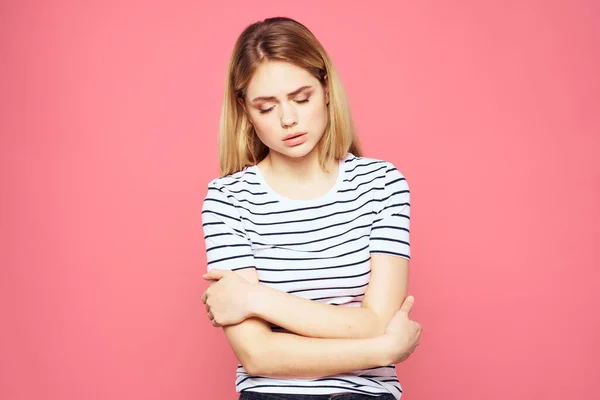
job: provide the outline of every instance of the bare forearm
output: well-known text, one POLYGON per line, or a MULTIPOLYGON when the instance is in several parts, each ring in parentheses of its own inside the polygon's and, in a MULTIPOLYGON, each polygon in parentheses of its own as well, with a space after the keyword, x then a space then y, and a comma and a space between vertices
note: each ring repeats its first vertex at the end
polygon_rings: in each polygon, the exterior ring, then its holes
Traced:
MULTIPOLYGON (((264 318, 251 317, 238 324, 222 327, 237 358, 251 375, 309 378, 320 377, 356 370, 388 365, 392 364, 392 354, 394 349, 385 336, 357 339, 334 339, 307 337, 286 333, 271 332, 264 318)), ((308 326, 307 332, 320 326, 330 326, 330 321, 324 324, 321 316, 318 323, 303 316, 299 321, 304 321, 299 326, 308 326)), ((249 282, 258 284, 258 278, 254 269, 245 269, 237 273, 246 277, 249 282)), ((286 307, 278 308, 278 312, 286 312, 294 315, 298 314, 297 309, 288 304, 286 307)), ((285 328, 293 332, 289 324, 280 324, 285 328)), ((305 303, 316 303, 309 300, 297 299, 305 303)), ((329 306, 338 311, 342 311, 342 307, 329 306)), ((358 323, 352 327, 361 329, 358 323)), ((323 304, 311 304, 317 306, 328 306, 323 304)), ((286 293, 278 292, 287 296, 294 296, 286 293)))
POLYGON ((355 370, 371 368, 388 365, 390 361, 383 338, 345 339, 328 339, 304 337, 293 334, 272 332, 266 337, 261 345, 257 346, 259 350, 253 354, 254 360, 257 370, 252 372, 257 375, 276 377, 305 378, 314 378, 328 376, 355 370))
POLYGON ((299 335, 315 338, 346 339, 371 338, 382 334, 385 328, 377 315, 371 309, 360 307, 346 307, 330 305, 301 298, 257 283, 251 297, 250 306, 253 315, 299 335))

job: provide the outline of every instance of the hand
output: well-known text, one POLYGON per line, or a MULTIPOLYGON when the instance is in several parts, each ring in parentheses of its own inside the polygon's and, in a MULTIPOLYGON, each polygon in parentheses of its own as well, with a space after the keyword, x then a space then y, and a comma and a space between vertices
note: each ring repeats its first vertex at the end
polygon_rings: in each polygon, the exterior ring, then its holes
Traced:
POLYGON ((214 269, 202 276, 206 280, 212 281, 210 286, 204 293, 202 297, 202 301, 206 306, 206 310, 213 326, 217 327, 237 324, 252 316, 249 304, 249 297, 256 284, 252 284, 236 273, 232 271, 214 269))
POLYGON ((417 322, 409 319, 409 314, 414 304, 414 296, 408 296, 403 303, 399 311, 393 316, 386 329, 386 331, 382 338, 385 340, 388 354, 391 358, 391 364, 397 364, 407 359, 414 351, 419 344, 422 329, 421 325, 417 322))

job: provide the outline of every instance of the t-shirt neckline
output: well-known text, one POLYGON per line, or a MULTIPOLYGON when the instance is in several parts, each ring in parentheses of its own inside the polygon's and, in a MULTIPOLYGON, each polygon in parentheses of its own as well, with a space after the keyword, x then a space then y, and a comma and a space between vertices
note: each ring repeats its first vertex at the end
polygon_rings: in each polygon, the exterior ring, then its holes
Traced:
POLYGON ((276 192, 266 181, 264 177, 261 173, 257 165, 250 166, 250 169, 255 173, 258 180, 261 185, 269 194, 271 196, 283 203, 289 203, 297 205, 304 204, 311 204, 320 203, 327 200, 336 195, 344 180, 345 176, 346 168, 345 169, 346 161, 352 156, 348 152, 346 156, 338 161, 338 175, 334 184, 325 194, 313 199, 292 199, 284 196, 276 192))

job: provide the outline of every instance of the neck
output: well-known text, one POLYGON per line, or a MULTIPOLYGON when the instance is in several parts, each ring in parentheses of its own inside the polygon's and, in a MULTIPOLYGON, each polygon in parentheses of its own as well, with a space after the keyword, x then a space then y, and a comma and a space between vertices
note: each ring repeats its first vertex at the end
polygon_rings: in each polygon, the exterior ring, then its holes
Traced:
POLYGON ((326 166, 327 172, 322 169, 319 162, 318 152, 315 150, 303 157, 299 158, 288 157, 278 153, 270 152, 264 160, 270 175, 285 177, 289 180, 305 182, 320 176, 329 175, 337 172, 337 161, 333 160, 326 166))

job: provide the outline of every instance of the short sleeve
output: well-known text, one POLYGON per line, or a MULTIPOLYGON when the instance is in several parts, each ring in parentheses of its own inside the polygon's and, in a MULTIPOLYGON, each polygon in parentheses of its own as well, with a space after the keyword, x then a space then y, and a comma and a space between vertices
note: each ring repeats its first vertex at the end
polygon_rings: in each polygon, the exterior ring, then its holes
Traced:
POLYGON ((225 194, 223 189, 211 182, 208 187, 208 191, 202 207, 202 221, 207 257, 207 270, 220 269, 236 271, 242 269, 255 267, 253 254, 250 242, 245 232, 238 210, 230 198, 225 194))
POLYGON ((408 184, 405 178, 392 164, 388 163, 388 167, 385 178, 385 187, 383 191, 383 196, 372 226, 370 238, 370 253, 379 253, 388 254, 410 259, 410 242, 409 238, 410 218, 410 192, 408 184))

